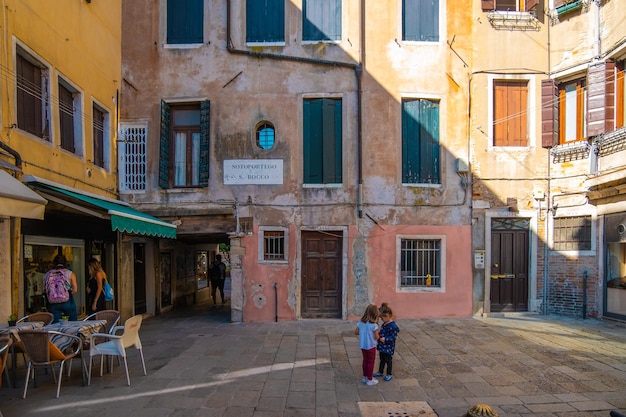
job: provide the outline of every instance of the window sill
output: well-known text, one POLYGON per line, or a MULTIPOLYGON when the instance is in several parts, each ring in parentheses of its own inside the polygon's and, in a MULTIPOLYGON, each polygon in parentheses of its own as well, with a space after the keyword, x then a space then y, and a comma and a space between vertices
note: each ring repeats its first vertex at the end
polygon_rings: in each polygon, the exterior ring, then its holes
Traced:
POLYGON ((205 44, 203 43, 183 44, 168 44, 166 43, 162 45, 164 49, 196 49, 201 47, 205 44))
POLYGON ((275 42, 258 42, 252 41, 250 42, 246 42, 246 46, 249 47, 253 48, 258 47, 269 47, 278 46, 282 47, 286 45, 285 41, 275 42))
POLYGON ((302 184, 302 187, 305 188, 339 188, 344 184, 340 183, 336 183, 338 184, 302 184))

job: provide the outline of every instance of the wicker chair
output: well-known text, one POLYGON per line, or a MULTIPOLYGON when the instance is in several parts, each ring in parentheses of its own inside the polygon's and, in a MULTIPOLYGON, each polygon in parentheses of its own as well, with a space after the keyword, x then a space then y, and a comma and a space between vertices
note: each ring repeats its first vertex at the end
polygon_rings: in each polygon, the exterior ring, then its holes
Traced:
POLYGON ((26 321, 31 322, 35 322, 39 321, 43 322, 45 326, 51 323, 54 319, 54 315, 49 312, 39 311, 41 312, 32 313, 21 318, 16 322, 18 323, 26 321))
MULTIPOLYGON (((112 328, 110 334, 104 333, 95 333, 91 335, 91 344, 88 375, 88 385, 90 385, 91 377, 91 371, 93 360, 93 356, 100 355, 118 356, 123 359, 125 370, 127 383, 130 387, 130 381, 125 348, 134 347, 139 351, 144 375, 147 375, 141 342, 139 336, 139 332, 142 321, 142 315, 135 315, 125 321, 124 326, 117 326, 112 328), (99 338, 106 338, 108 341, 96 344, 93 340, 99 338), (121 335, 117 335, 117 330, 124 330, 121 335)), ((101 361, 100 372, 100 376, 102 376, 103 370, 103 361, 101 361)))
MULTIPOLYGON (((28 358, 28 363, 23 398, 26 398, 29 381, 32 372, 34 383, 36 387, 36 368, 41 367, 52 369, 53 376, 57 383, 57 387, 56 398, 59 398, 61 384, 65 362, 75 357, 80 357, 82 346, 81 340, 79 337, 54 331, 32 330, 22 330, 20 334, 21 343, 28 358), (53 333, 76 340, 72 345, 72 351, 68 353, 63 353, 51 342, 50 337, 53 333), (54 366, 59 365, 58 377, 55 373, 54 366)), ((81 361, 83 368, 85 368, 85 363, 81 361)))
POLYGON ((7 377, 7 381, 10 386, 10 379, 8 371, 6 364, 8 357, 9 350, 12 343, 12 338, 9 336, 2 336, 0 339, 0 389, 2 386, 2 380, 3 382, 2 376, 3 372, 7 377))
POLYGON ((116 310, 103 310, 92 314, 84 318, 83 321, 92 320, 106 320, 104 331, 101 333, 109 333, 110 335, 112 329, 118 324, 120 317, 120 312, 116 310))

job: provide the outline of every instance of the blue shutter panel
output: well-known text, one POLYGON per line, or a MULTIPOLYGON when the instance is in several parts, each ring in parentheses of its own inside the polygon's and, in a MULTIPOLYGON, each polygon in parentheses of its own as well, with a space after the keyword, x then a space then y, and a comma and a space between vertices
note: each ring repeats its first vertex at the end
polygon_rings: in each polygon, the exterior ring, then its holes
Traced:
POLYGON ((169 145, 170 123, 170 107, 165 101, 161 101, 160 137, 159 175, 159 186, 166 189, 169 188, 169 145))
POLYGON ((246 42, 284 42, 284 30, 285 10, 284 0, 246 0, 246 42))
POLYGON ((418 134, 419 130, 419 102, 415 100, 403 102, 402 123, 402 183, 410 184, 418 182, 417 164, 418 158, 418 146, 419 138, 418 134))
POLYGON ((199 177, 199 187, 207 187, 209 178, 210 154, 209 150, 210 146, 210 101, 206 100, 201 103, 200 128, 200 144, 199 177))
POLYGON ((167 5, 167 44, 203 43, 203 0, 168 0, 167 5))
POLYGON ((402 33, 404 41, 439 41, 439 0, 403 0, 402 18, 403 22, 402 33))
POLYGON ((322 173, 322 106, 322 99, 313 99, 309 100, 305 100, 303 104, 304 112, 303 118, 304 140, 304 146, 303 153, 304 159, 303 163, 304 167, 304 183, 315 184, 322 183, 323 178, 322 173))
POLYGON ((341 21, 342 15, 341 0, 303 0, 303 40, 307 41, 326 40, 341 40, 341 21))
POLYGON ((342 104, 341 100, 335 99, 324 99, 323 102, 322 128, 324 129, 323 146, 323 157, 322 161, 323 167, 323 183, 342 183, 342 104))
POLYGON ((420 159, 420 182, 437 184, 440 182, 439 167, 440 152, 439 137, 439 103, 428 100, 420 100, 420 135, 419 133, 420 149, 419 153, 420 159))

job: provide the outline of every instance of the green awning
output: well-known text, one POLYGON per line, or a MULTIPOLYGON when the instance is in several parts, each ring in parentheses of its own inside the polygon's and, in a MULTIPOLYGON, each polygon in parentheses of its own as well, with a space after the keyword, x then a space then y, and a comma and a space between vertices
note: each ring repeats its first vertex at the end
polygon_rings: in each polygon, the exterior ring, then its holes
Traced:
POLYGON ((62 194, 96 207, 106 210, 111 219, 112 230, 118 230, 121 232, 176 239, 176 226, 132 208, 121 201, 116 202, 87 195, 80 192, 69 190, 41 182, 36 182, 36 187, 62 194))

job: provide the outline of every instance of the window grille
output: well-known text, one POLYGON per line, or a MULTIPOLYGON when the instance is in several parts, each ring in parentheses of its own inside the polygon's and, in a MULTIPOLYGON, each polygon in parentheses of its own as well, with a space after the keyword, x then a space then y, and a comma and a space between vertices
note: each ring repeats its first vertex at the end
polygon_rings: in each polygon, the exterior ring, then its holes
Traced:
POLYGON ((270 231, 266 230, 263 234, 264 238, 264 260, 285 260, 285 252, 284 247, 285 235, 284 231, 270 231))
POLYGON ((125 125, 123 124, 120 129, 118 150, 119 160, 119 186, 121 191, 144 191, 146 188, 146 171, 147 167, 146 156, 147 152, 146 148, 147 142, 147 125, 125 125))
POLYGON ((554 249, 563 251, 574 250, 591 250, 591 216, 579 216, 575 217, 558 217, 554 219, 554 249))
POLYGON ((437 239, 401 239, 401 263, 400 267, 401 275, 401 280, 400 284, 402 288, 415 287, 441 287, 441 240, 437 239))

